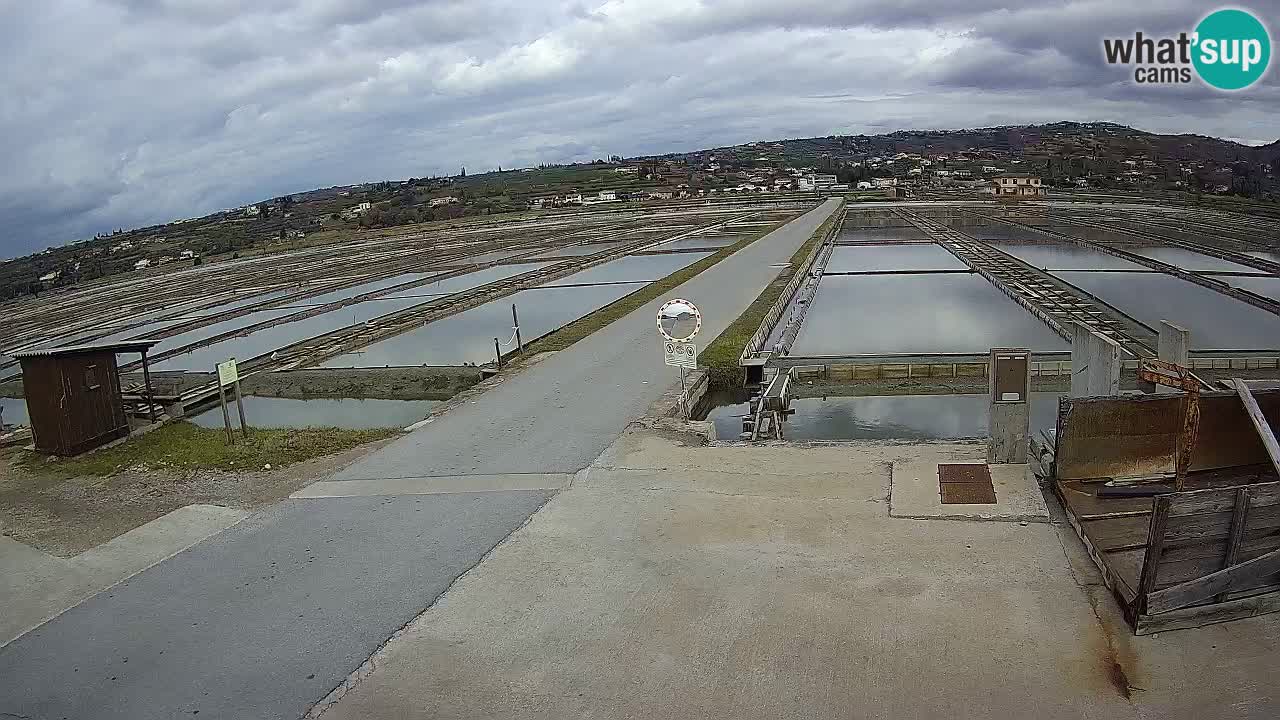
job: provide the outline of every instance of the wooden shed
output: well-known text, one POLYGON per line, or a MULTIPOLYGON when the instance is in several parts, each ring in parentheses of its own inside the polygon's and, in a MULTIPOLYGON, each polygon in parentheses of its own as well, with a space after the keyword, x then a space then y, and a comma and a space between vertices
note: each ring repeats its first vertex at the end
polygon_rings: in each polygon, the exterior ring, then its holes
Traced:
POLYGON ((116 356, 119 352, 142 353, 147 384, 146 397, 151 398, 149 372, 146 364, 146 352, 158 342, 153 340, 135 340, 110 343, 41 348, 14 353, 14 357, 20 360, 28 413, 36 449, 42 452, 64 456, 76 455, 129 435, 130 425, 125 411, 116 356))

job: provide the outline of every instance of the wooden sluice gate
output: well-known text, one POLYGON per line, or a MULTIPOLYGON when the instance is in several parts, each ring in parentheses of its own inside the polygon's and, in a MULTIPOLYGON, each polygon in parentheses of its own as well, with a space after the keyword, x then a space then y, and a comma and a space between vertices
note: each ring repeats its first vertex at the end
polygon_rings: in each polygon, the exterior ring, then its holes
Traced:
POLYGON ((1062 399, 1055 433, 1035 450, 1075 529, 1137 635, 1189 627, 1280 611, 1280 449, 1273 434, 1280 425, 1280 390, 1251 390, 1246 382, 1234 380, 1231 391, 1062 399))

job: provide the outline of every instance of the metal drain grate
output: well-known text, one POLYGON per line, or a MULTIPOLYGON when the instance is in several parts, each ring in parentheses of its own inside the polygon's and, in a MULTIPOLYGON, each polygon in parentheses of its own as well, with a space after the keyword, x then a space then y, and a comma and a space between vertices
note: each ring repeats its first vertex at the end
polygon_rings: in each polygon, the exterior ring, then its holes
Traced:
POLYGON ((997 503, 989 467, 985 464, 940 464, 938 468, 939 484, 942 504, 992 504, 997 503))

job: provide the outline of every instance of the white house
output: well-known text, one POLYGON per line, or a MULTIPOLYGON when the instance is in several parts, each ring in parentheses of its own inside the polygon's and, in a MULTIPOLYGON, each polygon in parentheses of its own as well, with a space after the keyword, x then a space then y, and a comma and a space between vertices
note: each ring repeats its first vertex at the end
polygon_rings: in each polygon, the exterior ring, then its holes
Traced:
POLYGON ((459 202, 458 198, 451 196, 444 196, 446 197, 432 198, 428 203, 428 207, 433 208, 451 204, 455 204, 459 202))
POLYGON ((191 250, 184 250, 180 252, 180 258, 186 260, 195 258, 195 252, 191 250))
POLYGON ((868 181, 861 181, 857 183, 856 189, 861 190, 867 190, 872 188, 872 183, 868 181))
POLYGON ((898 178, 894 177, 895 178, 874 178, 872 182, 873 182, 875 188, 885 188, 894 187, 899 185, 898 178))
POLYGON ((829 190, 837 181, 837 176, 833 174, 810 174, 807 179, 815 190, 829 190))
POLYGON ((1001 175, 993 179, 996 196, 1006 198, 1034 197, 1046 195, 1046 188, 1042 187, 1041 177, 1018 173, 1001 175))
POLYGON ((150 267, 152 262, 148 259, 141 259, 134 264, 135 270, 142 270, 150 267))

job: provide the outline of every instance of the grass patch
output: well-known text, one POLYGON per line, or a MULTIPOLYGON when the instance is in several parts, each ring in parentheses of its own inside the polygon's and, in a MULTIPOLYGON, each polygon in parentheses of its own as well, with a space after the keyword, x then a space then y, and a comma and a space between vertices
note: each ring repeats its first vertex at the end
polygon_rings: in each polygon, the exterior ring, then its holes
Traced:
POLYGON ((563 350, 593 333, 667 293, 790 221, 782 220, 759 233, 724 247, 704 258, 609 304, 604 307, 526 345, 525 354, 563 350))
POLYGON ((332 454, 398 434, 398 429, 351 430, 334 428, 302 429, 251 429, 248 441, 237 433, 235 445, 226 445, 224 429, 206 429, 187 422, 175 422, 138 436, 114 447, 73 459, 50 462, 37 455, 27 455, 23 462, 32 470, 68 476, 106 476, 126 468, 141 466, 151 469, 173 469, 261 470, 267 463, 276 468, 300 461, 332 454))
POLYGON ((700 353, 699 364, 708 369, 710 387, 740 387, 744 378, 742 369, 738 364, 743 349, 760 326, 769 310, 779 297, 806 257, 819 243, 839 217, 840 213, 836 212, 817 228, 812 236, 799 247, 790 259, 788 267, 782 269, 741 315, 700 353))

